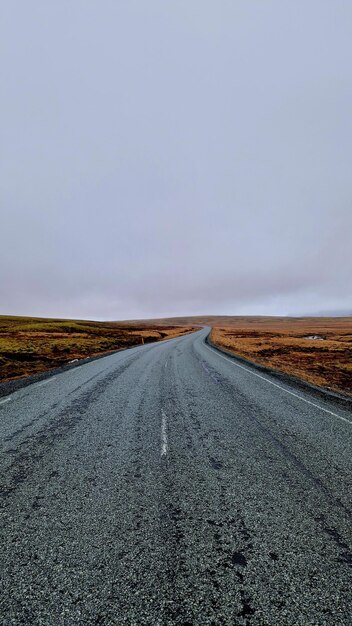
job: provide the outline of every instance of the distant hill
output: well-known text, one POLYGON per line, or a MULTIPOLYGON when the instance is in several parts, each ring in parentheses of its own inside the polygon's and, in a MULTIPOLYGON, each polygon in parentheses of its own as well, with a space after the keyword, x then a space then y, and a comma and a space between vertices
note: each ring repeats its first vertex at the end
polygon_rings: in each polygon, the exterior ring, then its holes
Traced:
POLYGON ((293 322, 299 322, 301 323, 318 321, 327 322, 330 317, 336 321, 339 319, 344 322, 352 321, 352 313, 340 314, 328 315, 329 314, 293 316, 252 316, 246 315, 240 316, 220 315, 188 316, 137 320, 122 322, 116 322, 116 324, 139 324, 155 326, 166 326, 170 325, 175 326, 209 326, 213 327, 238 326, 245 324, 255 325, 260 324, 260 326, 278 324, 283 327, 289 325, 293 322))

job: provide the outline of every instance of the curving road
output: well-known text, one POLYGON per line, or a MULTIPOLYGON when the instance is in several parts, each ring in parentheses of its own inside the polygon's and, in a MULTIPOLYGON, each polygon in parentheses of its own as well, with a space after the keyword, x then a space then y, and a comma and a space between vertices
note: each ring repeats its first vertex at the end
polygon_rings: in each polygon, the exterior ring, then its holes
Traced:
POLYGON ((1 482, 0 625, 5 626, 192 625, 351 626, 351 523, 352 414, 331 399, 317 396, 230 359, 204 343, 207 328, 189 336, 120 352, 48 378, 0 399, 1 482))

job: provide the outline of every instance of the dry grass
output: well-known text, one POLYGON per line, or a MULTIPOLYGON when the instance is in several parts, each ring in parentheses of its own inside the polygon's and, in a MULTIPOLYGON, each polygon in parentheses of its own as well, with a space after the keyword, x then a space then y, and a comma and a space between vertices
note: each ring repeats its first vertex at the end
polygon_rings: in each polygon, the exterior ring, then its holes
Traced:
POLYGON ((249 360, 268 367, 288 373, 313 384, 352 396, 352 318, 281 318, 259 317, 235 317, 226 319, 226 326, 214 319, 211 337, 213 343, 249 360), (310 336, 318 336, 322 339, 306 339, 310 336))
POLYGON ((101 322, 0 316, 0 380, 9 380, 47 370, 72 360, 93 356, 136 345, 178 336, 191 331, 200 325, 212 326, 211 338, 214 343, 238 355, 255 362, 290 374, 319 386, 352 395, 352 317, 340 318, 300 318, 212 316, 173 318, 157 320, 122 322, 101 322), (305 339, 316 334, 323 339, 305 339))
POLYGON ((133 346, 178 336, 193 330, 190 326, 180 326, 166 325, 159 327, 150 323, 135 322, 131 323, 101 322, 4 316, 0 316, 0 381, 10 380, 44 371, 64 364, 72 360, 93 356, 133 346))

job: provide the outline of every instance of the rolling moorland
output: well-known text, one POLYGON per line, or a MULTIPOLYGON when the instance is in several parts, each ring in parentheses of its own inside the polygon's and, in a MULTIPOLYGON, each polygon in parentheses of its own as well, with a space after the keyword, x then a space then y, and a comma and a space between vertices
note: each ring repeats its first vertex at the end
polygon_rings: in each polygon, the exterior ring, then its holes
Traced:
POLYGON ((347 395, 352 395, 352 317, 309 317, 303 318, 244 316, 201 316, 115 322, 103 322, 0 316, 0 381, 11 380, 57 367, 75 359, 90 357, 133 346, 174 337, 190 332, 204 325, 212 327, 210 338, 213 344, 234 354, 261 365, 284 372, 315 385, 347 395))
POLYGON ((347 395, 352 395, 352 317, 336 318, 237 317, 207 321, 213 326, 210 338, 213 344, 241 357, 266 367, 281 371, 318 386, 347 395))
POLYGON ((7 381, 42 372, 65 364, 71 361, 99 355, 126 348, 178 336, 192 331, 193 327, 174 326, 165 324, 161 327, 140 322, 103 322, 72 320, 7 316, 0 316, 0 381, 7 381))
POLYGON ((267 367, 287 373, 315 385, 352 396, 352 318, 237 318, 228 327, 214 327, 210 336, 213 343, 242 357, 267 367))
POLYGON ((153 324, 176 324, 195 325, 200 324, 212 327, 210 339, 213 344, 234 354, 266 367, 281 371, 310 383, 348 396, 352 395, 352 316, 342 317, 303 317, 299 318, 254 316, 202 316, 200 317, 190 317, 168 318, 164 320, 153 320, 153 324))

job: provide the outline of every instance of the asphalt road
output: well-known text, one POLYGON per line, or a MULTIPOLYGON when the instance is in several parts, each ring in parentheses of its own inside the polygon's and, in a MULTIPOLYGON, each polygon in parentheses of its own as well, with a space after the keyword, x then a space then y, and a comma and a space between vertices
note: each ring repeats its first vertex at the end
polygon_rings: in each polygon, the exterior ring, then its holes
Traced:
POLYGON ((352 414, 329 399, 320 398, 225 357, 204 343, 206 329, 192 335, 117 353, 38 382, 0 399, 1 478, 0 619, 1 626, 193 625, 346 626, 352 625, 351 524, 352 414))

